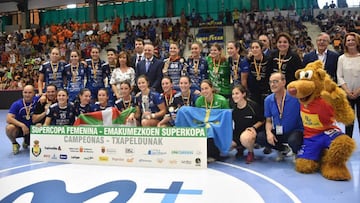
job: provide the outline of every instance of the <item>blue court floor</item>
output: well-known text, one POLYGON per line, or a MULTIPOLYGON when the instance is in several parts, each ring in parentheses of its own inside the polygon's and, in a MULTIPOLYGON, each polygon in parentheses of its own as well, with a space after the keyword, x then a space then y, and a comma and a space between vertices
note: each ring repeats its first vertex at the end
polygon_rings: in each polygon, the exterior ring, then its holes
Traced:
MULTIPOLYGON (((265 156, 260 149, 255 151, 256 160, 251 164, 245 164, 245 159, 237 159, 231 157, 222 162, 216 162, 208 165, 208 169, 191 170, 187 169, 167 169, 109 166, 30 162, 29 157, 29 151, 22 150, 18 155, 12 155, 12 146, 5 134, 6 116, 7 110, 0 110, 0 141, 1 145, 0 152, 0 202, 33 202, 37 203, 60 202, 99 202, 168 203, 174 202, 181 203, 211 203, 270 202, 277 203, 300 202, 308 203, 321 202, 356 203, 360 202, 360 140, 359 131, 353 135, 358 147, 348 163, 353 179, 349 181, 331 181, 324 178, 318 173, 305 175, 295 172, 291 157, 282 162, 275 162, 276 152, 265 156)), ((23 142, 19 138, 18 143, 23 142)))

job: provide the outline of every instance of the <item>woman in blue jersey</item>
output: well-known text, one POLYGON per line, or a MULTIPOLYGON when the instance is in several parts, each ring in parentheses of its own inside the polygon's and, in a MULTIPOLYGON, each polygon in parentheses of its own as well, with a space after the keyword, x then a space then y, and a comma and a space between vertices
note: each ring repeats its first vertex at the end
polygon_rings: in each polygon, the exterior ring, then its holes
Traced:
POLYGON ((86 84, 86 88, 90 89, 90 90, 92 94, 92 99, 93 99, 97 98, 97 94, 99 89, 105 87, 105 79, 110 77, 110 73, 109 66, 104 65, 105 63, 104 61, 99 58, 99 55, 100 51, 98 47, 92 47, 90 55, 91 55, 91 58, 85 60, 87 68, 87 76, 88 76, 86 84))
POLYGON ((246 87, 247 85, 247 80, 249 68, 249 64, 246 59, 241 56, 240 54, 241 46, 239 42, 231 41, 230 40, 227 44, 227 51, 229 56, 228 61, 231 70, 230 75, 230 82, 232 86, 238 85, 241 84, 246 87))
POLYGON ((170 42, 169 53, 169 58, 168 58, 164 60, 164 64, 162 72, 163 72, 163 76, 167 76, 171 78, 173 82, 174 89, 177 91, 179 90, 179 81, 181 76, 187 74, 187 64, 185 63, 185 59, 183 58, 179 55, 180 51, 178 44, 177 44, 173 42, 171 44, 170 42))
POLYGON ((89 89, 85 88, 84 88, 80 90, 78 97, 74 103, 75 108, 76 116, 79 116, 80 114, 92 112, 92 109, 90 104, 91 98, 91 92, 89 89))
POLYGON ((114 106, 118 108, 121 111, 123 111, 131 107, 135 107, 135 96, 132 95, 132 87, 130 81, 126 80, 122 81, 119 85, 120 87, 120 94, 122 95, 120 99, 116 100, 115 104, 114 106))
POLYGON ((205 58, 201 56, 202 46, 203 45, 199 42, 193 42, 191 46, 191 56, 188 58, 187 63, 188 64, 187 71, 187 75, 190 77, 191 81, 191 91, 198 95, 200 94, 200 89, 201 91, 200 85, 201 81, 208 78, 208 66, 207 62, 205 58))
POLYGON ((72 125, 74 124, 76 115, 75 114, 75 110, 74 106, 70 103, 68 101, 69 96, 67 91, 63 89, 57 91, 57 103, 51 105, 48 110, 46 114, 46 117, 45 121, 44 126, 53 125, 72 125))
POLYGON ((193 93, 190 88, 191 86, 191 81, 189 77, 190 76, 181 76, 179 84, 181 91, 182 92, 179 92, 174 95, 172 103, 168 106, 167 111, 168 109, 167 113, 162 120, 158 123, 158 127, 174 126, 175 124, 176 114, 179 108, 183 106, 195 106, 196 98, 197 100, 198 95, 193 93))
POLYGON ((140 118, 142 127, 143 126, 156 126, 166 113, 166 107, 164 101, 159 93, 158 93, 154 91, 149 88, 149 83, 147 78, 145 75, 141 75, 137 80, 137 84, 140 91, 136 98, 136 103, 137 111, 135 116, 136 118, 140 118))
POLYGON ((69 95, 69 101, 73 103, 82 88, 83 89, 85 85, 84 82, 86 74, 85 68, 83 64, 79 62, 80 57, 79 52, 75 50, 72 50, 70 54, 70 63, 65 66, 66 73, 67 77, 67 88, 69 95))
POLYGON ((109 96, 108 92, 106 88, 101 88, 98 90, 97 97, 97 102, 94 102, 96 103, 92 105, 92 111, 101 111, 106 109, 110 107, 112 107, 111 106, 108 101, 109 101, 109 96))
POLYGON ((66 77, 65 65, 67 65, 63 62, 60 62, 60 53, 59 49, 56 47, 51 50, 50 57, 50 61, 46 62, 40 66, 39 72, 38 85, 38 90, 40 95, 41 95, 48 84, 54 84, 59 89, 63 89, 64 87, 64 81, 66 77), (45 86, 42 84, 45 83, 45 86))

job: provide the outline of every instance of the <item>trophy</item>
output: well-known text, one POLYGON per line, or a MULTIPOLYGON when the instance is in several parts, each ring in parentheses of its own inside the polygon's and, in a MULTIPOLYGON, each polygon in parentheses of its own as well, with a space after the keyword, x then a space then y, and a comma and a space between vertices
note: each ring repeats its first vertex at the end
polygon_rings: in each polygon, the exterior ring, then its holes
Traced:
POLYGON ((149 101, 149 99, 148 95, 143 95, 142 98, 142 108, 143 112, 150 112, 149 101))

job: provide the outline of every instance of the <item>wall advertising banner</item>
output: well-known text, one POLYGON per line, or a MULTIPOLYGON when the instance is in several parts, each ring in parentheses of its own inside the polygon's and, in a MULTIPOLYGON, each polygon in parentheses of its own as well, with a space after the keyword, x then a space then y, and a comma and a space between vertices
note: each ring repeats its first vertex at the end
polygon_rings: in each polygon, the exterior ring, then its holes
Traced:
POLYGON ((203 43, 211 44, 216 42, 217 43, 224 43, 224 35, 223 28, 221 27, 210 27, 206 28, 201 28, 197 31, 199 32, 195 35, 196 41, 200 41, 203 43))

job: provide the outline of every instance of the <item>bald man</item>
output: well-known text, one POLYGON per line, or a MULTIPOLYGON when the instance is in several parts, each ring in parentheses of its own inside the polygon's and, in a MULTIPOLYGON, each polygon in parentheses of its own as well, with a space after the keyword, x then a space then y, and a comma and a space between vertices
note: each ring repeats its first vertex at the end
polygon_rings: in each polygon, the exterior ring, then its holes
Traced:
POLYGON ((12 143, 14 156, 19 153, 20 146, 17 142, 16 139, 20 137, 24 137, 24 141, 22 145, 23 149, 27 149, 30 141, 30 125, 32 125, 32 115, 35 108, 35 105, 39 98, 35 96, 35 91, 33 85, 26 85, 23 90, 22 95, 24 97, 16 101, 12 104, 7 115, 6 120, 7 123, 6 128, 6 134, 12 143))

